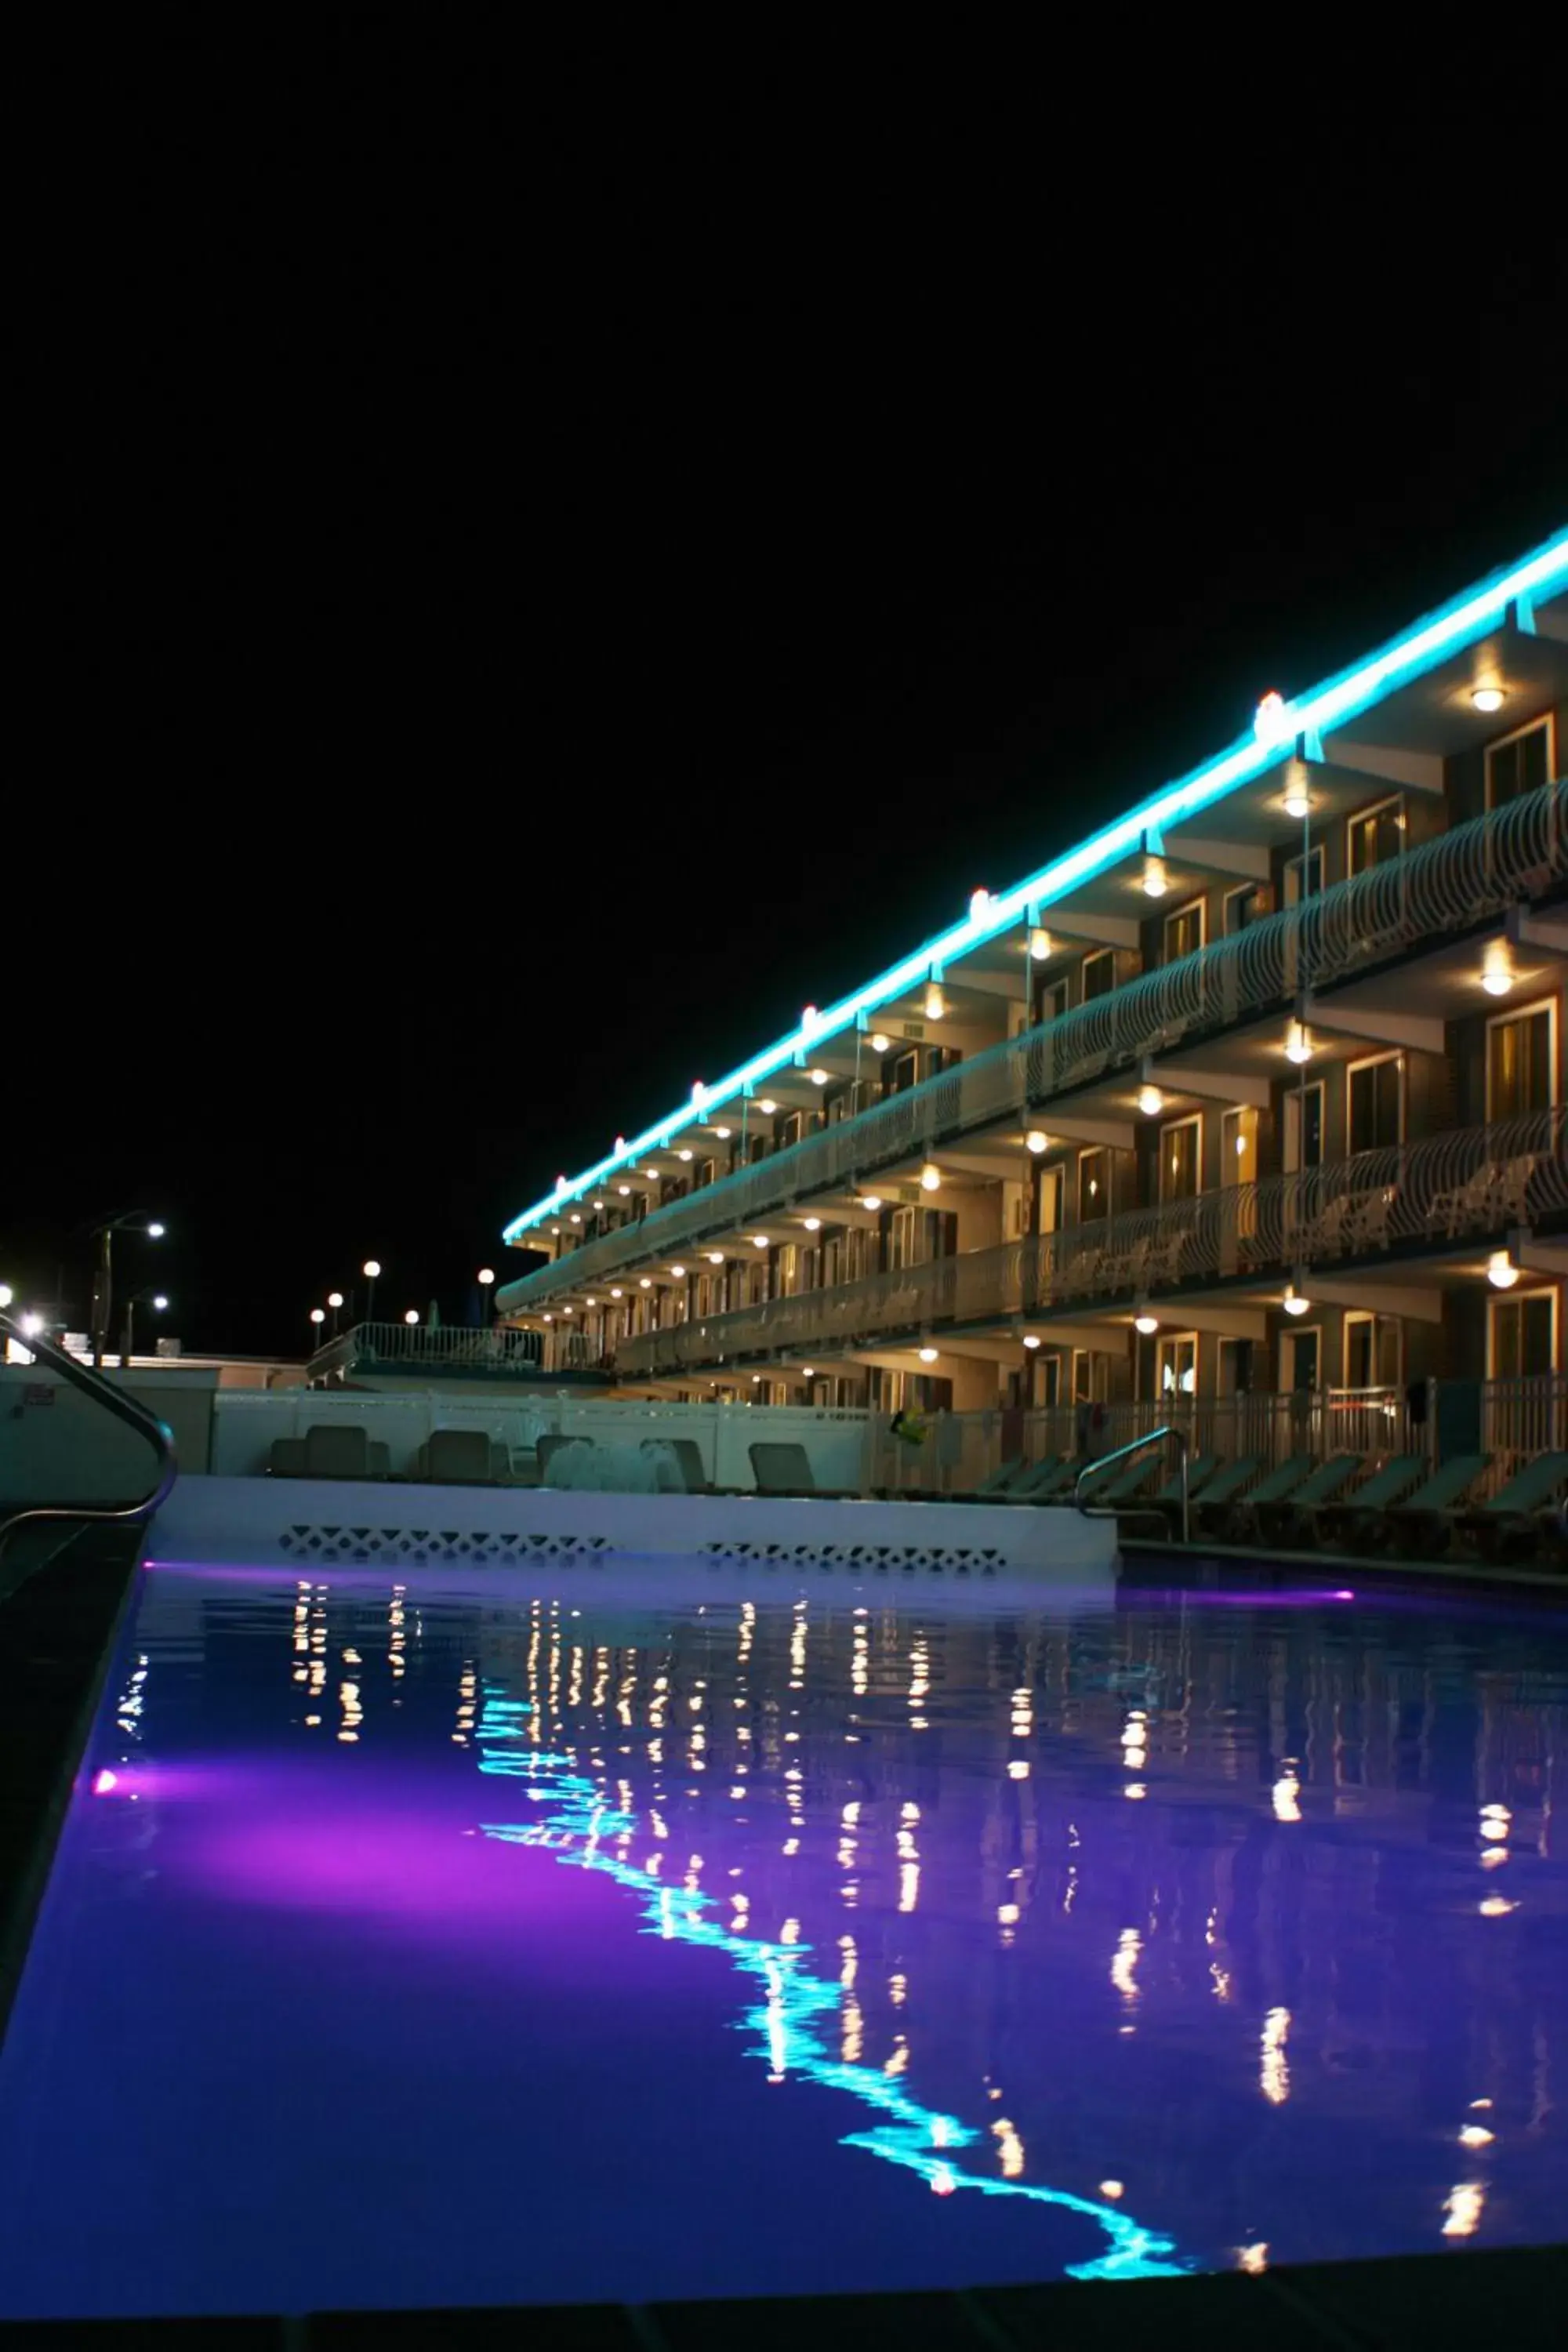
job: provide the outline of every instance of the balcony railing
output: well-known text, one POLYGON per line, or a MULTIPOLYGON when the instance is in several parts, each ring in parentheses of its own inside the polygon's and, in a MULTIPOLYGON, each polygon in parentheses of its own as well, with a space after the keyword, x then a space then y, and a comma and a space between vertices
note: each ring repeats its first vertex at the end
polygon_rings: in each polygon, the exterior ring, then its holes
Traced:
POLYGON ((376 1322, 358 1324, 317 1351, 307 1365, 307 1376, 311 1381, 360 1370, 416 1371, 422 1369, 489 1373, 538 1372, 542 1361, 542 1335, 497 1326, 487 1329, 376 1322))
POLYGON ((1080 1302, 1135 1298, 1229 1277, 1280 1274, 1402 1247, 1440 1246, 1476 1235, 1495 1235, 1568 1210, 1568 1114, 1561 1106, 1493 1127, 1469 1129, 1068 1228, 876 1276, 837 1287, 792 1296, 629 1339, 616 1351, 621 1378, 680 1370, 766 1351, 855 1344, 880 1335, 1045 1312, 1080 1302))
POLYGON ((1344 980, 1427 940, 1494 920, 1510 907, 1540 897, 1568 877, 1568 782, 1559 781, 1455 828, 1368 872, 959 1063, 931 1079, 648 1214, 639 1225, 599 1236, 505 1288, 507 1311, 710 1235, 757 1222, 781 1206, 931 1150, 948 1139, 1249 1016, 1290 1007, 1300 992, 1344 980))

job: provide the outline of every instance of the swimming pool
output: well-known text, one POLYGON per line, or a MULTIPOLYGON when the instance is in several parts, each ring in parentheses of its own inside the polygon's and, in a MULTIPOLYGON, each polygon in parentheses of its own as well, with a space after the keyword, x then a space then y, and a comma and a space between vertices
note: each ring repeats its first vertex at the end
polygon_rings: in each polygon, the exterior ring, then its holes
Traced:
POLYGON ((0 2061, 0 2316, 225 2312, 815 2292, 1220 2268, 1561 2238, 1567 2211, 1568 1867, 1560 1852, 1568 1653, 1562 1620, 1424 1601, 1284 1594, 971 1595, 962 1608, 883 1584, 664 1570, 644 1581, 543 1567, 492 1572, 151 1569, 109 1682, 0 2061))

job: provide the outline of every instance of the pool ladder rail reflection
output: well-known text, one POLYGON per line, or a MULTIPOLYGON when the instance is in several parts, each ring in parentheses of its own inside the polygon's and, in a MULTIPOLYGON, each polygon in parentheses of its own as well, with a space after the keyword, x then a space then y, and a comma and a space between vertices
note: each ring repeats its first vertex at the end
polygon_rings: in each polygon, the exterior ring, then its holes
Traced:
MULTIPOLYGON (((1181 1536, 1184 1545, 1190 1542, 1189 1439, 1185 1431, 1170 1423, 1151 1431, 1082 1467, 1074 1482, 1073 1499, 1079 1512, 1086 1517, 1117 1518, 1117 1509, 1094 1508, 1084 1500, 1086 1485, 1120 1462, 1168 1439, 1174 1439, 1179 1451, 1181 1536)), ((1128 1507, 1136 1512, 1140 1507, 1134 1503, 1128 1507)))

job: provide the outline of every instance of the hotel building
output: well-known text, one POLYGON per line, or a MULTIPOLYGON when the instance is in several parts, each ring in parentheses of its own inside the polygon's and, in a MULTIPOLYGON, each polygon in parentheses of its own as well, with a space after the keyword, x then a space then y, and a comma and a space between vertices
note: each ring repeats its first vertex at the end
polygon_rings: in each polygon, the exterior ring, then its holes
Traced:
POLYGON ((539 1334, 546 1370, 607 1368, 622 1395, 966 1412, 1105 1406, 1333 1412, 1313 1439, 1374 1450, 1414 1385, 1435 1380, 1460 1413, 1481 1382, 1543 1403, 1538 1434, 1514 1419, 1514 1442, 1559 1444, 1568 1223, 1563 1071, 1568 929, 1568 530, 1309 693, 1262 701, 1250 736, 1007 889, 978 894, 951 928, 839 1003, 805 1009, 797 1028, 515 1217, 505 1238, 548 1261, 499 1291, 501 1318, 539 1334))

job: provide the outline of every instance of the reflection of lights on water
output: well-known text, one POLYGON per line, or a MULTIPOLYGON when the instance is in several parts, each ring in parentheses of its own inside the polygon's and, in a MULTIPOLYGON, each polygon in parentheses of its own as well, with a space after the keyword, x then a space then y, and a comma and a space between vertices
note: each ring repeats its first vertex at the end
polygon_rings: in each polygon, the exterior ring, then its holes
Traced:
POLYGON ((1016 1903, 1009 1902, 998 1906, 996 1916, 999 1923, 1005 1926, 1016 1925, 1021 1916, 1020 1907, 1016 1903))
POLYGON ((1443 2209, 1446 2217, 1442 2226, 1442 2234, 1450 2238, 1472 2235, 1480 2222, 1487 2193, 1482 2183, 1472 2182, 1456 2185, 1450 2191, 1443 2209))
POLYGON ((92 1793, 101 1796, 110 1792, 118 1786, 118 1776, 111 1769, 103 1768, 97 1773, 92 1783, 92 1793))
POLYGON ((1025 2148, 1015 2126, 1007 2118, 999 2118, 989 2127, 1000 2144, 998 2151, 1002 2173, 1005 2179, 1018 2179, 1025 2169, 1025 2148))
POLYGON ((1300 1804, 1300 1784, 1294 1763, 1288 1759, 1273 1787, 1272 1793, 1273 1809, 1276 1819, 1283 1822, 1300 1822, 1302 1819, 1300 1804))
POLYGON ((1232 1980, 1229 1973, 1217 1963, 1210 1963, 1210 1973, 1214 1996, 1223 2002, 1228 2001, 1230 1996, 1232 1980))
POLYGON ((912 1914, 917 1907, 920 1879, 920 1865, 916 1863, 906 1863, 900 1866, 900 1884, 899 1910, 900 1914, 912 1914))
POLYGON ((1120 2179, 1108 2179, 1099 2183, 1099 2194, 1113 2201, 1121 2199, 1124 2193, 1124 2185, 1120 2179))
POLYGON ((1277 2007, 1268 2012, 1261 2038, 1260 2091, 1272 2105, 1283 2105, 1289 2096, 1289 2075, 1286 2049, 1291 2020, 1288 2008, 1277 2007))
POLYGON ((1133 2002, 1140 1997, 1135 1973, 1143 1941, 1137 1930, 1130 1928, 1121 1932, 1110 1969, 1110 1980, 1124 2000, 1133 2002))
POLYGON ((1146 1798, 1147 1792, 1146 1785, 1141 1782, 1133 1782, 1126 1785, 1122 1792, 1125 1799, 1134 1801, 1141 1801, 1146 1798))
POLYGON ((556 1861, 606 1873, 644 1899, 644 1917, 660 1937, 722 1952, 745 1977, 760 1981, 765 1998, 744 2013, 744 2021, 760 2038, 753 2053, 765 2057, 775 2077, 786 2071, 850 2095, 881 2118, 867 2130, 847 2134, 842 2142, 916 2172, 938 2194, 1009 2195, 1078 2213, 1097 2223, 1109 2244, 1096 2260, 1068 2266, 1072 2277, 1110 2279, 1170 2273, 1184 2269, 1169 2239, 1145 2229, 1111 2205, 1018 2179, 964 2171, 938 2152, 972 2147, 982 2137, 978 2130, 920 2105, 887 2070, 860 2063, 861 2023, 852 1991, 856 1948, 847 1936, 838 1942, 843 1963, 837 1986, 809 1973, 810 1944, 781 1945, 738 1932, 715 1919, 716 1899, 691 1889, 677 1893, 600 1845, 589 1853, 582 1843, 596 1815, 606 1836, 629 1823, 608 1809, 594 1781, 574 1769, 571 1755, 490 1747, 489 1740, 520 1737, 510 1717, 521 1710, 498 1694, 489 1695, 479 1728, 481 1771, 526 1780, 531 1799, 548 1808, 532 1821, 480 1824, 484 1835, 501 1843, 548 1849, 556 1861), (841 2056, 836 2059, 818 2031, 836 2011, 842 2029, 841 2056))
POLYGON ((1489 1896, 1481 1900, 1478 1906, 1480 1916, 1490 1917, 1506 1916, 1520 1907, 1517 1901, 1500 1895, 1489 1896))
POLYGON ((1495 2135, 1490 2129, 1479 2125, 1468 2125, 1459 2129, 1458 2139, 1462 2145, 1472 2149, 1487 2146, 1494 2142, 1495 2135))
POLYGON ((1238 2247, 1236 2251, 1237 2266, 1240 2271, 1255 2275, 1263 2273, 1268 2268, 1268 2242, 1257 2242, 1238 2247))

